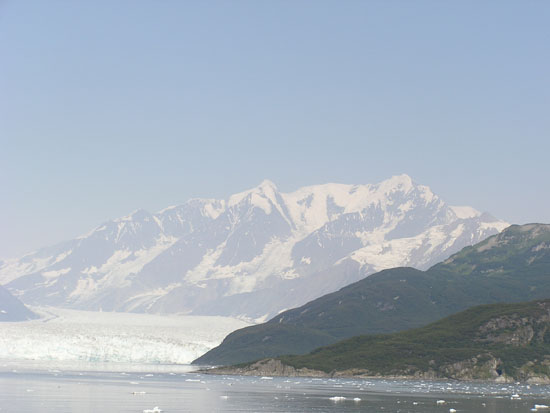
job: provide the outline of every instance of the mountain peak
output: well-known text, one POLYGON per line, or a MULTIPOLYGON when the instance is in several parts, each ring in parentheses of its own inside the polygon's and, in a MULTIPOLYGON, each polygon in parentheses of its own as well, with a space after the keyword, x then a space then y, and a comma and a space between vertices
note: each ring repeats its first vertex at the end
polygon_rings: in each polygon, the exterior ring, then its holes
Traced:
POLYGON ((394 176, 388 179, 383 181, 379 184, 379 188, 386 192, 390 192, 398 190, 401 190, 406 193, 410 191, 415 185, 415 184, 410 176, 406 174, 403 174, 394 176))
MULTIPOLYGON (((250 198, 250 200, 254 205, 259 198, 263 199, 267 199, 275 204, 276 202, 275 195, 278 191, 278 189, 274 183, 268 179, 264 179, 259 185, 255 187, 237 194, 232 195, 229 199, 228 205, 231 206, 237 205, 247 198, 250 198)), ((259 201, 263 204, 265 202, 259 201)), ((265 210, 267 208, 261 207, 265 210)))
POLYGON ((402 174, 398 175, 395 175, 388 179, 388 181, 393 183, 398 186, 409 186, 414 185, 413 179, 407 174, 402 174))
POLYGON ((275 191, 279 190, 278 189, 275 183, 268 179, 264 179, 256 188, 264 190, 266 189, 270 189, 275 191))
POLYGON ((137 220, 142 220, 151 216, 149 212, 144 209, 137 209, 133 211, 133 212, 126 216, 119 218, 115 219, 114 222, 119 222, 137 220))

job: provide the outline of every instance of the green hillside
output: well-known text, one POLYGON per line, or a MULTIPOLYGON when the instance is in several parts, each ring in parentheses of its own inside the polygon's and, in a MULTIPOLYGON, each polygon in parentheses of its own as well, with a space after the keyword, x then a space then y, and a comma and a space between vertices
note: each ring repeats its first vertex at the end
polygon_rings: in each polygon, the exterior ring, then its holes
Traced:
POLYGON ((227 336, 221 345, 195 360, 194 364, 218 365, 239 363, 286 354, 304 354, 318 347, 357 335, 389 333, 422 326, 446 316, 476 305, 500 302, 518 302, 550 297, 550 225, 531 224, 520 226, 512 226, 500 233, 474 246, 465 248, 442 263, 438 264, 426 271, 421 271, 410 268, 395 268, 377 273, 337 291, 310 302, 299 308, 284 312, 266 323, 236 331, 227 336))
POLYGON ((358 336, 314 351, 309 354, 300 356, 284 356, 280 358, 283 364, 299 369, 307 368, 333 374, 346 371, 356 375, 412 376, 421 377, 467 379, 494 379, 502 376, 514 380, 540 379, 547 380, 550 376, 550 300, 516 304, 497 304, 477 306, 424 327, 387 335, 358 336))

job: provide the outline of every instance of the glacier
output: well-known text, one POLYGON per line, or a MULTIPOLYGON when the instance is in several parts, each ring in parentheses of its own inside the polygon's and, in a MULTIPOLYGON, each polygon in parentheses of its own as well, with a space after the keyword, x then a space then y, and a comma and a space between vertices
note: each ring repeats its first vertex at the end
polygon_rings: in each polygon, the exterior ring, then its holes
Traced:
POLYGON ((62 362, 114 363, 149 364, 187 364, 212 348, 220 344, 224 337, 232 331, 248 326, 246 322, 232 318, 216 316, 164 316, 144 314, 82 311, 49 307, 32 309, 43 318, 29 321, 0 323, 0 360, 28 360, 62 362))

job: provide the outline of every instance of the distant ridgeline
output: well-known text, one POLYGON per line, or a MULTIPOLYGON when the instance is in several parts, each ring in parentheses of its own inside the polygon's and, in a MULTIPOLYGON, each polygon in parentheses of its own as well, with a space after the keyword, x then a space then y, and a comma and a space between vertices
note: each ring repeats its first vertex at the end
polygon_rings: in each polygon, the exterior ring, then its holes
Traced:
POLYGON ((410 268, 398 268, 382 271, 295 309, 283 312, 266 323, 238 330, 227 336, 221 345, 195 360, 193 364, 214 365, 225 365, 246 362, 288 354, 304 354, 316 348, 358 335, 388 333, 419 327, 475 305, 502 302, 519 302, 550 297, 550 225, 530 224, 521 226, 514 225, 476 245, 468 247, 426 271, 421 271, 410 268))
POLYGON ((540 383, 550 383, 550 299, 518 304, 496 304, 477 306, 424 327, 391 334, 358 336, 314 351, 307 355, 297 356, 284 356, 277 359, 269 359, 236 367, 219 369, 218 373, 230 373, 272 375, 355 376, 411 377, 428 379, 447 378, 463 380, 481 379, 506 382, 521 381, 540 383))

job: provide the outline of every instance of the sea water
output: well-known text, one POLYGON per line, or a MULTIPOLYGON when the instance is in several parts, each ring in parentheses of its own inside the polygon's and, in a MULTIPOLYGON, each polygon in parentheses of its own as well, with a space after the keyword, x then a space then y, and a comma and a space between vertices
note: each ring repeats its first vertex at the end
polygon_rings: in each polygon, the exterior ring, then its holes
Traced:
POLYGON ((539 385, 478 383, 447 381, 412 381, 408 380, 300 378, 224 376, 206 375, 193 372, 191 366, 134 365, 67 365, 35 363, 0 362, 0 412, 36 413, 41 412, 93 413, 100 412, 330 412, 483 412, 492 413, 527 412, 539 405, 538 411, 550 411, 539 406, 550 404, 550 387, 539 385))

